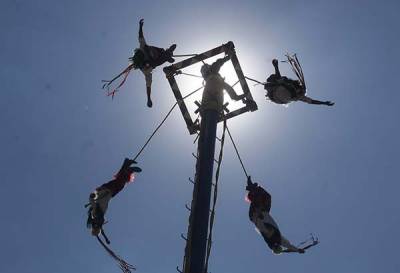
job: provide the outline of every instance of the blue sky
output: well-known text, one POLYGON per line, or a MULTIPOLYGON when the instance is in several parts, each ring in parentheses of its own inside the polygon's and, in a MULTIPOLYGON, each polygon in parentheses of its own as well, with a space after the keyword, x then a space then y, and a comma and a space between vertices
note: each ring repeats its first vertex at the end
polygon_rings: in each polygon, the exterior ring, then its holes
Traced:
MULTIPOLYGON (((302 64, 311 98, 336 101, 333 108, 295 103, 286 108, 265 101, 262 87, 248 83, 259 106, 258 112, 244 114, 228 123, 247 167, 255 180, 265 186, 273 196, 272 213, 286 236, 294 242, 303 241, 311 231, 319 236, 322 244, 303 255, 272 255, 248 219, 248 205, 244 200, 245 181, 231 144, 227 142, 221 176, 212 255, 209 268, 211 272, 381 272, 400 272, 398 227, 400 223, 398 199, 398 159, 400 138, 397 73, 399 38, 398 1, 309 1, 305 4, 299 1, 128 1, 43 1, 3 0, 0 5, 0 76, 2 91, 0 103, 1 142, 0 167, 2 182, 0 271, 5 273, 24 272, 119 272, 117 268, 86 230, 84 205, 91 190, 110 179, 125 157, 134 155, 175 101, 161 68, 153 73, 153 109, 145 107, 144 76, 135 71, 113 101, 101 91, 101 80, 109 78, 126 66, 128 58, 137 44, 137 21, 145 17, 144 31, 148 43, 164 47, 177 43, 176 54, 199 53, 231 40, 235 43, 239 60, 246 75, 263 81, 272 71, 271 60, 288 52, 297 52, 302 64)), ((175 272, 176 265, 181 265, 184 247, 179 233, 186 233, 188 214, 183 205, 191 200, 192 187, 186 178, 193 177, 195 161, 190 154, 196 149, 177 108, 139 159, 143 172, 109 205, 107 230, 114 249, 142 272, 175 272)), ((187 81, 187 92, 197 85, 187 81)), ((288 67, 282 67, 282 72, 289 73, 288 67)))

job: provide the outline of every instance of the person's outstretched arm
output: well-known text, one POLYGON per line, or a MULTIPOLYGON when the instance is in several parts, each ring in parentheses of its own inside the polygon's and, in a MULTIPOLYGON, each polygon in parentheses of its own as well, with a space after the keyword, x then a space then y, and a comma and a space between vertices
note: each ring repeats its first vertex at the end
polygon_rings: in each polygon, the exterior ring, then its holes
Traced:
POLYGON ((219 65, 220 66, 222 66, 225 62, 229 60, 231 58, 227 55, 222 58, 218 59, 217 59, 215 63, 219 65))
POLYGON ((305 251, 302 249, 296 247, 291 244, 285 237, 281 236, 281 245, 286 248, 283 252, 289 253, 292 252, 304 253, 305 251))
POLYGON ((306 96, 303 96, 298 99, 298 100, 308 103, 308 104, 321 105, 333 106, 334 104, 334 102, 328 101, 321 101, 312 99, 306 96))
POLYGON ((143 33, 143 29, 144 19, 140 19, 139 24, 139 36, 138 36, 140 48, 145 48, 143 47, 147 44, 146 43, 143 33))
POLYGON ((231 58, 229 56, 225 56, 225 57, 218 59, 211 65, 211 71, 215 72, 213 73, 218 73, 223 64, 231 58))

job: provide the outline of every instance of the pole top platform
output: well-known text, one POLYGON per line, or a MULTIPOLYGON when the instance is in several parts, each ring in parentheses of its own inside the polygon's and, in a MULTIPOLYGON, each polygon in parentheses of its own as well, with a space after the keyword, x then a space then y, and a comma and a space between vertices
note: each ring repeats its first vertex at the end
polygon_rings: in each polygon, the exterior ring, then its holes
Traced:
POLYGON ((194 134, 198 132, 199 128, 199 124, 193 120, 186 106, 185 102, 175 78, 179 73, 180 70, 217 55, 223 53, 226 55, 231 62, 234 68, 243 92, 243 97, 242 101, 244 106, 236 110, 220 116, 218 122, 232 118, 249 111, 253 112, 258 109, 256 102, 254 101, 237 57, 236 55, 234 43, 230 41, 222 45, 202 53, 166 67, 163 70, 174 94, 190 134, 194 134))

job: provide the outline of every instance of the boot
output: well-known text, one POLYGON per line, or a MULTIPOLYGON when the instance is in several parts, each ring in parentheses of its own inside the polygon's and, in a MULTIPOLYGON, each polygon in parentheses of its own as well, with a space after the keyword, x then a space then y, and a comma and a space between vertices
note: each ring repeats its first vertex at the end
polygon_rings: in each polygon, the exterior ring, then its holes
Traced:
POLYGON ((170 46, 166 51, 168 58, 167 56, 167 60, 170 64, 171 63, 175 62, 175 59, 171 56, 173 56, 173 51, 175 50, 176 46, 176 44, 174 44, 170 46))

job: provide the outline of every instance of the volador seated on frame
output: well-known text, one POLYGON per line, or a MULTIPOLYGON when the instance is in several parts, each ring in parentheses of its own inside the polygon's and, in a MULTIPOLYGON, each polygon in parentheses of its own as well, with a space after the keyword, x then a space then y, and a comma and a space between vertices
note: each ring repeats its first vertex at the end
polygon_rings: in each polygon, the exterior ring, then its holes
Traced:
POLYGON ((212 64, 204 64, 201 69, 201 73, 206 83, 203 93, 202 100, 202 110, 213 109, 221 112, 223 108, 224 101, 224 97, 223 90, 227 92, 231 99, 237 101, 242 99, 246 96, 244 94, 239 96, 231 86, 227 84, 219 73, 220 69, 225 62, 229 60, 229 56, 225 56, 224 58, 220 58, 212 64))

